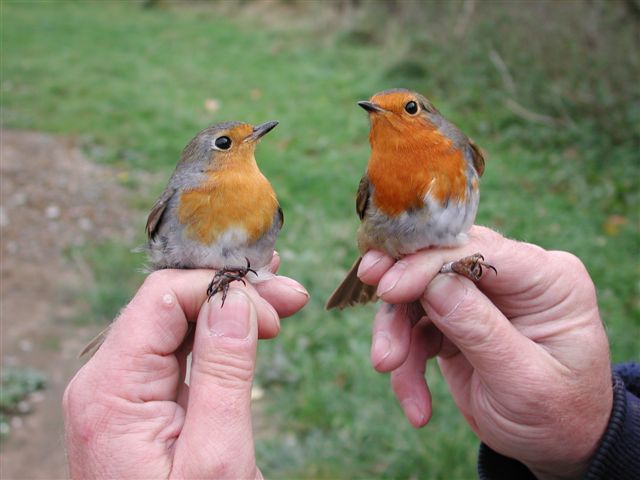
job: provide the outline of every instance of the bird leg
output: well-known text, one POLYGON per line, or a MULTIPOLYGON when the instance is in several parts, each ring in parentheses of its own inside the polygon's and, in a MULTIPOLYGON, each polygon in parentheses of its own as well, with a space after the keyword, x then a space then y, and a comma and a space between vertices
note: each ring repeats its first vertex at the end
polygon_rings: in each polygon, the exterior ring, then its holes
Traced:
POLYGON ((229 288, 229 284, 235 281, 241 281, 245 286, 246 284, 244 277, 250 272, 257 275, 255 270, 251 268, 249 259, 245 257, 247 263, 247 267, 235 268, 225 267, 217 271, 214 276, 207 289, 207 302, 218 292, 222 291, 222 299, 221 308, 223 307, 226 299, 229 288))
POLYGON ((496 268, 485 262, 483 255, 479 253, 477 253, 454 262, 450 262, 442 266, 440 273, 456 273, 464 276, 477 283, 481 278, 483 274, 483 267, 494 270, 493 271, 497 274, 496 268))

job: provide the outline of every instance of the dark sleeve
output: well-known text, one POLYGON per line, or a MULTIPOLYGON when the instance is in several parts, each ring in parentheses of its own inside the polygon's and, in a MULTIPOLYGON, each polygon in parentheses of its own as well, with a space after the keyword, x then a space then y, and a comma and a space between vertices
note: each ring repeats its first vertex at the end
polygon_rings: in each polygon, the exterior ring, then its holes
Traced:
MULTIPOLYGON (((630 362, 615 366, 613 373, 613 405, 610 419, 597 450, 590 462, 588 470, 583 479, 588 480, 604 479, 611 480, 631 480, 640 478, 640 363, 630 362)), ((478 475, 481 480, 524 479, 535 479, 534 475, 521 462, 501 455, 482 443, 480 447, 478 461, 478 475)))

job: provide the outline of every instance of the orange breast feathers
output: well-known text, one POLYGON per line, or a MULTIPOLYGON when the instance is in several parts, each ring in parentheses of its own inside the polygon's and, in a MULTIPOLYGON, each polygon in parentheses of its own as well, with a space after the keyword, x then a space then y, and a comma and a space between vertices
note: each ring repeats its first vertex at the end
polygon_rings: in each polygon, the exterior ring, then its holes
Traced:
POLYGON ((278 204, 275 194, 270 184, 254 164, 236 165, 232 168, 210 172, 209 179, 202 187, 182 193, 177 214, 178 220, 187 227, 185 232, 189 238, 207 244, 213 243, 230 228, 236 228, 246 233, 249 244, 255 242, 271 227, 278 204))
POLYGON ((465 201, 466 197, 466 164, 461 150, 454 147, 452 142, 434 127, 421 122, 418 128, 390 123, 383 121, 372 125, 370 136, 372 151, 368 166, 368 178, 374 188, 372 198, 373 204, 384 213, 391 216, 398 215, 407 210, 421 208, 424 204, 424 196, 428 192, 433 199, 443 203, 449 200, 465 201))

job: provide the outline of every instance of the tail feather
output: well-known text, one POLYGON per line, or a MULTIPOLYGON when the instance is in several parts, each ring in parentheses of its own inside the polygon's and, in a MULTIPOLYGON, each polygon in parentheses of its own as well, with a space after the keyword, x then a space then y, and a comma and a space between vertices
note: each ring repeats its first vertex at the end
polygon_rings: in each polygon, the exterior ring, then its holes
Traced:
POLYGON ((329 298, 325 306, 327 310, 334 308, 342 309, 346 307, 358 304, 364 304, 377 300, 376 287, 364 284, 358 277, 357 273, 362 257, 359 257, 348 272, 346 277, 329 298))
POLYGON ((111 325, 109 325, 92 339, 83 349, 77 356, 79 358, 86 356, 90 359, 100 347, 104 341, 110 331, 111 325))

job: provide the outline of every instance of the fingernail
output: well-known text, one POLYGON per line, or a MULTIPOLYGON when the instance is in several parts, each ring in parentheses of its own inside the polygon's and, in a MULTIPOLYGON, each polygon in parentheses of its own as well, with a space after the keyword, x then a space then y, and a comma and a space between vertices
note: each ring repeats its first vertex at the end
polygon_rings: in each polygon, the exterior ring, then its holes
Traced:
POLYGON ((425 416, 418 406, 414 399, 406 399, 401 402, 401 406, 406 416, 414 426, 422 426, 425 420, 425 416))
POLYGON ((278 332, 280 331, 281 327, 280 320, 279 316, 276 311, 271 304, 269 304, 265 299, 264 303, 266 304, 267 309, 272 317, 274 323, 277 327, 278 332))
POLYGON ((299 293, 304 295, 309 298, 309 294, 305 288, 298 282, 288 277, 281 276, 277 278, 280 280, 278 281, 280 281, 288 287, 299 293))
POLYGON ((377 264, 384 258, 384 254, 380 252, 376 251, 368 251, 363 257, 358 268, 357 275, 359 277, 367 272, 377 264))
POLYGON ((395 287, 402 276, 408 265, 405 261, 400 260, 384 275, 379 284, 377 290, 377 295, 381 296, 390 291, 395 287))
POLYGON ((371 358, 375 359, 374 367, 376 367, 382 363, 391 353, 391 343, 390 339, 388 335, 384 333, 377 333, 374 337, 373 345, 371 352, 371 358))
POLYGON ((251 327, 251 316, 255 314, 249 299, 245 293, 234 289, 229 292, 221 309, 222 297, 220 293, 216 295, 210 306, 205 303, 203 308, 208 308, 207 317, 208 325, 212 335, 220 337, 225 337, 239 339, 244 339, 248 337, 251 327))
POLYGON ((428 306, 433 311, 428 313, 434 313, 441 317, 446 317, 452 315, 457 309, 464 299, 468 292, 466 285, 455 276, 441 275, 437 275, 431 283, 427 287, 424 294, 424 298, 428 306))

